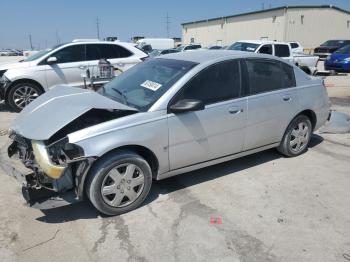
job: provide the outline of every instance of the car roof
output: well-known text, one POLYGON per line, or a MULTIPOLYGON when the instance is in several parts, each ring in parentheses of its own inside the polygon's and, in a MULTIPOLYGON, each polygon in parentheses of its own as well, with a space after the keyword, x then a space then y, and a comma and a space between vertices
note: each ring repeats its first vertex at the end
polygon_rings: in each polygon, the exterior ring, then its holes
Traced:
POLYGON ((213 61, 221 60, 225 60, 241 58, 256 57, 274 59, 281 60, 271 55, 257 54, 248 52, 228 50, 199 50, 197 51, 191 51, 185 52, 175 53, 164 55, 155 59, 172 59, 192 62, 197 63, 203 63, 213 61))
POLYGON ((235 42, 242 42, 256 44, 260 44, 258 45, 265 44, 283 44, 287 45, 289 43, 287 42, 282 42, 267 40, 240 40, 235 42))

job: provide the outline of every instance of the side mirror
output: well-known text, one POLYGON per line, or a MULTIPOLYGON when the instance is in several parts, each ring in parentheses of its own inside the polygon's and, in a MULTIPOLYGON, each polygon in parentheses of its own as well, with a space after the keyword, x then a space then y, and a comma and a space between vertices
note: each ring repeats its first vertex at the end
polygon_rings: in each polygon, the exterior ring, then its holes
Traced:
POLYGON ((54 64, 58 62, 56 61, 58 61, 56 57, 50 57, 46 60, 48 64, 54 64))
POLYGON ((169 107, 171 113, 178 113, 191 112, 195 111, 204 110, 205 106, 203 102, 199 100, 191 99, 184 99, 177 102, 177 103, 169 107))

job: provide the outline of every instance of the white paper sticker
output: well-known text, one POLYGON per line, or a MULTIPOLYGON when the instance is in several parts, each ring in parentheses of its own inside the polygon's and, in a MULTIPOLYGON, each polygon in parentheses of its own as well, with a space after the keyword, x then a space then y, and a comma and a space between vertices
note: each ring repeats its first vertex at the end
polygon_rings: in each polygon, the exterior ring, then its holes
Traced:
POLYGON ((158 83, 148 80, 145 81, 145 82, 141 84, 141 86, 151 90, 153 91, 157 91, 162 85, 158 83))

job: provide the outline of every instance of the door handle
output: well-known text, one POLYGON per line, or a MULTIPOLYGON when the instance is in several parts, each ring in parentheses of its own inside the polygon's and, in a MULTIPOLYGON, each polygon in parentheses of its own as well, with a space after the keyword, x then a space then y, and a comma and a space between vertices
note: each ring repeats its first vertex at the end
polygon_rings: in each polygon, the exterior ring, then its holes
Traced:
POLYGON ((242 107, 241 109, 235 108, 230 108, 229 111, 229 113, 235 115, 239 114, 243 112, 243 111, 242 107))
POLYGON ((291 97, 287 96, 284 96, 283 99, 283 101, 288 102, 292 100, 291 97))

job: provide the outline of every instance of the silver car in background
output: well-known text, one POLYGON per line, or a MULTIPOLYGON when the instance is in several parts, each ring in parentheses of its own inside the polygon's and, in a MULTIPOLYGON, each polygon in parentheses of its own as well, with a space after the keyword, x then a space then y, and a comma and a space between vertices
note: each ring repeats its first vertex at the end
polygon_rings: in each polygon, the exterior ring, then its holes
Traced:
POLYGON ((298 156, 307 150, 311 134, 326 122, 329 115, 329 99, 322 80, 307 75, 297 67, 274 56, 225 50, 219 51, 209 51, 185 52, 158 57, 137 65, 100 89, 97 93, 67 86, 56 87, 35 100, 22 111, 12 125, 10 133, 13 142, 8 149, 9 156, 24 164, 29 171, 24 176, 14 172, 14 176, 24 178, 23 194, 30 205, 43 209, 81 200, 86 196, 99 211, 108 215, 117 215, 138 208, 148 195, 153 180, 159 180, 275 147, 284 155, 290 157, 298 156))

